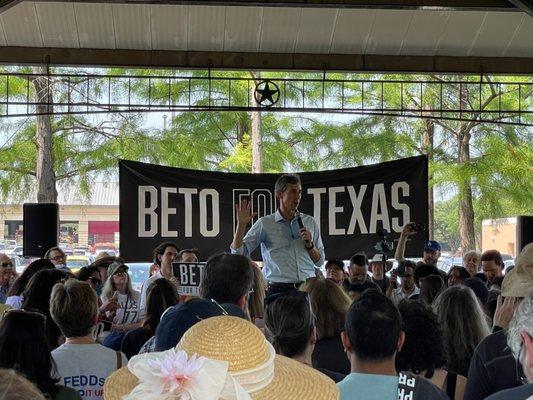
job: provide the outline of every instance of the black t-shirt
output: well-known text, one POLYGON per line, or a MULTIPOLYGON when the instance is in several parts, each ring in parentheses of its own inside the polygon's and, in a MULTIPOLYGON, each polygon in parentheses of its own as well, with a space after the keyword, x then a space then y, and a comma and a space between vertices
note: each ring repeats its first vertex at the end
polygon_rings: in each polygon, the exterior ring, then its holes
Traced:
POLYGON ((349 374, 351 369, 350 364, 343 347, 340 334, 337 337, 319 340, 316 344, 312 357, 312 364, 315 369, 324 369, 345 375, 349 374))
POLYGON ((125 335, 122 341, 121 350, 126 356, 129 359, 135 355, 137 355, 142 347, 152 336, 148 330, 142 327, 140 327, 129 332, 125 335))
POLYGON ((490 335, 480 342, 475 351, 470 364, 467 383, 463 400, 482 400, 492 394, 502 390, 515 387, 522 384, 517 378, 517 363, 506 343, 506 330, 501 330, 490 335))
POLYGON ((343 380, 346 376, 346 375, 336 372, 328 370, 324 368, 315 368, 315 369, 324 374, 334 381, 336 383, 337 383, 343 380))
POLYGON ((385 293, 389 285, 389 278, 385 276, 384 281, 383 279, 379 280, 373 278, 372 276, 371 281, 371 282, 375 283, 383 293, 385 293), (382 282, 385 281, 385 283, 382 282))

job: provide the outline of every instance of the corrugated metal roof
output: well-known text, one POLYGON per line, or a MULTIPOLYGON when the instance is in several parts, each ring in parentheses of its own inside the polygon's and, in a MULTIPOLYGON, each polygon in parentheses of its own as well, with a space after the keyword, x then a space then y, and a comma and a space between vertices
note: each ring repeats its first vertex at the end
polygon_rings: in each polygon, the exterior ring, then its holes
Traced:
POLYGON ((533 57, 533 18, 522 12, 444 10, 407 10, 279 7, 252 7, 185 5, 110 4, 100 3, 87 4, 64 2, 38 2, 24 1, 0 14, 0 45, 9 46, 111 49, 260 52, 343 54, 506 57, 533 57))
POLYGON ((74 185, 67 187, 60 187, 58 190, 58 203, 61 205, 82 205, 105 206, 119 206, 119 186, 118 182, 96 182, 91 185, 91 190, 88 197, 79 195, 77 187, 74 185))

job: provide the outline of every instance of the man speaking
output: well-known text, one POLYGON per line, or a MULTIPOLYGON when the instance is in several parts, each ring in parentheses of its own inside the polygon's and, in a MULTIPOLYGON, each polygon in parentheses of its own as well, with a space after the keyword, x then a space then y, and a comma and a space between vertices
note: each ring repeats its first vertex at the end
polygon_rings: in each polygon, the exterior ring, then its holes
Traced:
POLYGON ((237 217, 237 226, 231 247, 231 252, 248 256, 260 245, 264 265, 263 272, 268 282, 268 295, 296 289, 306 280, 315 276, 315 267, 321 266, 324 261, 324 249, 318 226, 313 217, 297 212, 302 190, 300 177, 294 174, 284 174, 275 182, 275 192, 279 207, 275 213, 260 218, 245 235, 246 227, 257 214, 252 214, 250 202, 246 200, 241 201, 236 207, 237 217))

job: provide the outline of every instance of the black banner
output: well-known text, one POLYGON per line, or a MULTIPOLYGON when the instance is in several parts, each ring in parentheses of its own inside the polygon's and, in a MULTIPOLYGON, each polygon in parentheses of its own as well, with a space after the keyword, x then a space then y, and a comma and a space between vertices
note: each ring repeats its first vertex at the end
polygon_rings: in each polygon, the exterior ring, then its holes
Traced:
MULTIPOLYGON (((280 174, 241 174, 188 170, 121 160, 119 164, 120 178, 120 253, 127 261, 151 261, 153 249, 162 241, 173 241, 181 248, 198 247, 203 261, 214 252, 228 251, 236 224, 235 205, 243 198, 251 198, 253 211, 258 213, 258 218, 276 211, 274 184, 280 174)), ((357 251, 365 251, 369 257, 376 253, 375 245, 382 239, 377 233, 381 228, 390 232, 387 241, 396 243, 403 226, 410 221, 424 223, 427 227, 428 215, 428 160, 426 156, 418 156, 374 165, 331 171, 299 173, 302 183, 302 194, 299 210, 303 213, 312 215, 319 224, 327 258, 349 258, 357 251)), ((426 230, 410 238, 406 251, 407 256, 420 257, 428 234, 426 230)), ((261 257, 257 251, 253 258, 261 257)))

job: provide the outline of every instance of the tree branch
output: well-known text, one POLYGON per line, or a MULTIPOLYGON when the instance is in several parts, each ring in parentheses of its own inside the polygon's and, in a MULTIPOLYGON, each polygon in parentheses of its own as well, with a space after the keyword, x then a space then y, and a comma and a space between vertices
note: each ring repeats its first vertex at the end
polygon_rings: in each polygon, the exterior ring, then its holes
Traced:
POLYGON ((0 171, 10 172, 14 172, 26 175, 36 176, 36 172, 35 171, 27 170, 20 168, 4 166, 0 166, 0 171))
POLYGON ((66 173, 61 175, 56 176, 56 181, 58 181, 76 176, 83 172, 87 172, 94 171, 101 169, 102 169, 102 167, 97 165, 92 165, 81 169, 77 169, 66 173))

